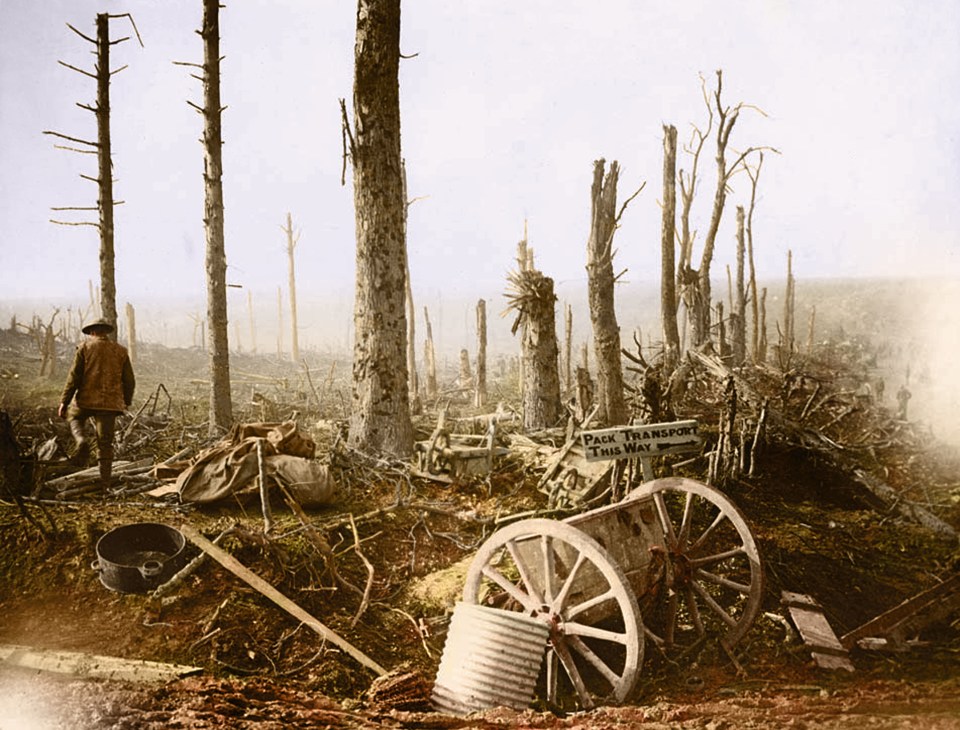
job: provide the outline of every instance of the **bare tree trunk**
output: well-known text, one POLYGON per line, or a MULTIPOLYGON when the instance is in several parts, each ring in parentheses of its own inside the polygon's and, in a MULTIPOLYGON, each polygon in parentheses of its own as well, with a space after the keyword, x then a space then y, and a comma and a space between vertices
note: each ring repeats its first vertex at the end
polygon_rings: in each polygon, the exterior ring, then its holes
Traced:
POLYGON ((210 435, 229 429, 232 423, 228 335, 228 320, 226 290, 226 264, 224 230, 224 210, 222 180, 222 146, 220 76, 219 0, 203 0, 203 26, 200 34, 204 42, 204 133, 203 140, 205 156, 204 165, 205 197, 204 218, 206 239, 207 311, 211 339, 210 360, 211 391, 209 421, 210 435))
POLYGON ((294 363, 300 363, 300 358, 298 332, 297 301, 296 294, 295 264, 294 251, 299 239, 299 232, 295 237, 292 222, 292 216, 288 211, 286 226, 283 230, 287 237, 288 279, 291 319, 291 358, 294 363))
POLYGON ((436 397, 438 389, 436 370, 436 361, 435 350, 432 333, 432 327, 429 316, 428 309, 424 306, 424 311, 426 334, 424 356, 424 365, 426 372, 426 391, 427 397, 432 399, 436 397))
POLYGON ((745 245, 744 210, 743 206, 737 206, 737 259, 735 305, 735 311, 731 312, 731 316, 733 351, 733 366, 742 366, 746 358, 746 298, 744 277, 745 261, 745 245))
POLYGON ((783 340, 782 347, 786 348, 788 354, 792 354, 794 350, 794 281, 792 269, 792 250, 788 250, 786 286, 784 299, 783 322, 783 340))
POLYGON ((137 359, 137 343, 135 310, 131 303, 126 303, 125 310, 128 344, 127 342, 128 356, 132 364, 136 365, 137 359))
POLYGON ((616 226, 616 201, 619 166, 615 160, 604 178, 605 159, 595 160, 591 196, 591 227, 587 245, 588 291, 597 362, 598 398, 600 405, 600 420, 609 425, 620 425, 627 423, 628 415, 623 390, 620 335, 614 306, 613 239, 616 226))
POLYGON ((400 129, 399 77, 401 0, 358 0, 354 79, 354 124, 349 143, 353 169, 357 246, 357 264, 354 318, 355 328, 352 410, 348 443, 363 450, 400 456, 410 455, 413 447, 413 430, 410 416, 406 348, 407 325, 405 307, 406 275, 406 246, 404 238, 404 201, 400 129))
POLYGON ((817 307, 813 306, 810 313, 808 324, 807 344, 806 349, 808 354, 813 352, 815 337, 815 330, 816 308, 817 307))
POLYGON ((458 383, 459 387, 464 388, 472 387, 473 383, 473 379, 471 371, 469 353, 466 348, 462 348, 459 353, 459 366, 458 383))
MULTIPOLYGON (((118 320, 116 302, 114 232, 113 170, 111 160, 110 99, 109 87, 110 81, 109 49, 111 44, 109 37, 109 14, 102 13, 97 15, 97 107, 96 114, 98 126, 98 166, 99 206, 101 310, 102 317, 116 326, 118 320)), ((115 330, 108 336, 115 340, 117 335, 115 330)))
POLYGON ((571 360, 572 356, 572 339, 573 317, 571 304, 567 303, 565 306, 565 321, 564 360, 564 392, 569 394, 572 389, 573 385, 572 377, 573 369, 571 360))
POLYGON ((663 375, 668 378, 678 364, 680 355, 680 341, 677 318, 676 265, 675 261, 676 219, 676 168, 677 130, 673 125, 664 127, 663 194, 661 236, 661 320, 664 346, 663 363, 663 375))
MULTIPOLYGON (((409 380, 409 393, 410 405, 412 414, 417 415, 421 413, 423 408, 421 399, 419 378, 416 363, 415 349, 416 345, 415 308, 413 299, 408 247, 404 246, 405 290, 405 308, 408 326, 406 354, 409 380)), ((403 177, 404 216, 403 220, 404 232, 404 240, 407 241, 407 222, 410 203, 407 192, 405 164, 402 164, 403 177)))
POLYGON ((513 335, 519 329, 521 333, 523 368, 523 416, 525 429, 534 429, 554 427, 558 424, 562 411, 560 395, 558 358, 559 354, 556 334, 554 285, 552 279, 531 267, 511 274, 510 280, 513 290, 508 296, 509 307, 517 312, 517 318, 512 328, 513 335))
POLYGON ((479 299, 476 307, 477 327, 477 356, 475 386, 474 406, 479 408, 485 405, 487 396, 486 387, 487 359, 487 328, 485 299, 479 299))
POLYGON ((755 172, 747 168, 752 184, 750 205, 747 220, 747 237, 749 268, 749 293, 751 304, 753 321, 752 325, 751 354, 754 362, 761 362, 759 354, 759 306, 755 265, 752 223, 756 200, 756 193, 760 173, 764 159, 762 150, 759 154, 759 161, 755 172))
POLYGON ((759 363, 766 363, 768 342, 766 327, 766 309, 767 287, 762 288, 760 303, 760 328, 756 361, 759 363))

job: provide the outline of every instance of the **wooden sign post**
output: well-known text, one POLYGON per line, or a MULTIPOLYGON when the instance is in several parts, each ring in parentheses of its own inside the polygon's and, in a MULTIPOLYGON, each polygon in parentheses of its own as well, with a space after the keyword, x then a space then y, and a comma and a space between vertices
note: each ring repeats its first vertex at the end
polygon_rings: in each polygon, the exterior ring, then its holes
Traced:
POLYGON ((652 468, 649 461, 651 457, 688 452, 699 450, 701 443, 696 419, 666 423, 618 427, 581 432, 581 439, 586 461, 614 460, 629 458, 640 458, 644 481, 653 480, 652 468))

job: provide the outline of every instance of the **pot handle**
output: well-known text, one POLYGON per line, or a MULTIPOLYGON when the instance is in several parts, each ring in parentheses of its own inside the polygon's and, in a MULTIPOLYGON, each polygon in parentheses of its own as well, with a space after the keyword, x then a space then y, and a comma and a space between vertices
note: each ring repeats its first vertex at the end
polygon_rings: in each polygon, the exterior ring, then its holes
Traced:
POLYGON ((90 569, 97 572, 99 572, 102 568, 99 559, 97 559, 91 562, 90 569))
POLYGON ((157 576, 162 572, 163 565, 160 561, 154 560, 148 560, 139 567, 139 571, 144 579, 149 579, 157 576))

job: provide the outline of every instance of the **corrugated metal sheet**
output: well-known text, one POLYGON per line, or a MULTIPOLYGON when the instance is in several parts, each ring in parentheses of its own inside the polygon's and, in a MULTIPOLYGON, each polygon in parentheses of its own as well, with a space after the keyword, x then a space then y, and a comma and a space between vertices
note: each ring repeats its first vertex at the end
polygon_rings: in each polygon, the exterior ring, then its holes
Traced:
POLYGON ((527 708, 531 702, 547 645, 549 630, 545 623, 518 613, 472 604, 460 602, 455 607, 434 686, 432 698, 434 705, 441 711, 458 715, 499 706, 521 709, 527 708))

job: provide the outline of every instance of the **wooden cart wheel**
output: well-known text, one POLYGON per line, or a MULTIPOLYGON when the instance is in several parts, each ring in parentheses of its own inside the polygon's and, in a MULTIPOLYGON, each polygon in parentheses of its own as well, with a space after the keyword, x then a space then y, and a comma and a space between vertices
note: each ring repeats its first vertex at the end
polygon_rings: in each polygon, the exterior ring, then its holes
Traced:
POLYGON ((702 645, 705 638, 716 637, 726 649, 732 649, 750 628, 760 607, 763 589, 763 572, 758 549, 744 516, 726 496, 715 488, 687 478, 670 477, 651 481, 630 492, 624 501, 652 496, 664 534, 664 546, 650 547, 664 559, 663 588, 651 607, 643 600, 644 620, 648 637, 672 655, 684 654, 702 645))
POLYGON ((591 708, 597 703, 621 703, 633 689, 643 657, 644 635, 642 620, 636 597, 623 573, 597 541, 569 524, 547 519, 530 519, 517 522, 495 532, 481 547, 468 568, 463 595, 465 601, 515 611, 544 621, 550 629, 545 665, 538 687, 546 702, 563 709, 591 708))

